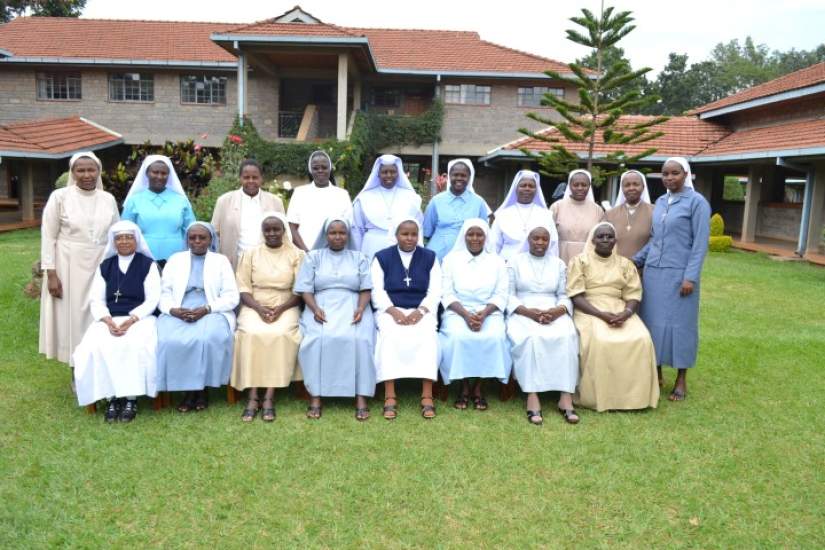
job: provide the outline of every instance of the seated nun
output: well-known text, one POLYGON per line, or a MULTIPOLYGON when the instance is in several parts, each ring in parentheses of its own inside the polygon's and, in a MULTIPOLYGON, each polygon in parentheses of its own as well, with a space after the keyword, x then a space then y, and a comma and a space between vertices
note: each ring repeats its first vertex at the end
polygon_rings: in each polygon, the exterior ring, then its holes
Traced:
POLYGON ((228 383, 232 365, 235 318, 234 310, 239 302, 239 293, 231 265, 226 257, 216 252, 218 244, 214 229, 206 222, 198 221, 191 223, 186 232, 188 250, 174 254, 169 259, 163 272, 159 308, 162 314, 158 319, 157 378, 158 391, 185 391, 185 396, 177 408, 181 412, 206 410, 208 404, 206 387, 219 387, 228 383))
POLYGON ((106 422, 131 422, 137 415, 137 396, 156 396, 156 319, 152 314, 157 306, 160 294, 160 275, 147 244, 138 226, 130 221, 119 221, 108 229, 108 241, 100 268, 95 272, 89 297, 91 313, 94 321, 88 328, 73 355, 78 403, 82 406, 91 404, 101 399, 110 399, 105 415, 106 422))
POLYGON ((286 388, 293 380, 301 380, 301 371, 297 364, 297 356, 301 335, 298 324, 301 300, 292 290, 304 253, 293 244, 288 222, 284 214, 274 211, 262 214, 261 230, 263 243, 242 253, 236 273, 242 306, 238 317, 231 385, 238 390, 249 389, 249 401, 241 416, 244 422, 253 421, 260 408, 263 422, 275 421, 274 393, 276 388, 286 388), (262 402, 259 396, 259 388, 265 388, 262 402))
POLYGON ((599 411, 641 409, 657 406, 659 395, 654 346, 650 334, 637 313, 642 295, 641 282, 634 263, 616 252, 616 229, 608 222, 600 222, 591 229, 588 235, 584 252, 572 258, 568 267, 567 293, 575 305, 574 320, 580 339, 580 381, 574 401, 584 407, 599 411))
POLYGON ((313 248, 306 256, 298 274, 294 289, 295 293, 301 295, 306 306, 301 316, 300 324, 303 337, 298 354, 306 388, 311 397, 307 413, 309 419, 321 418, 321 397, 355 397, 355 418, 362 422, 370 417, 366 399, 374 395, 376 385, 374 359, 375 326, 370 302, 372 285, 369 260, 363 253, 356 250, 350 236, 350 227, 347 221, 333 217, 326 220, 313 248))
POLYGON ((441 350, 440 372, 444 383, 448 385, 453 380, 462 380, 461 393, 454 407, 466 410, 471 397, 476 410, 486 410, 488 405, 483 393, 483 378, 495 378, 506 384, 510 375, 512 361, 504 323, 504 312, 507 305, 509 280, 504 260, 492 252, 487 221, 474 217, 464 222, 452 250, 443 262, 442 304, 445 309, 441 324, 439 341, 441 350), (476 379, 471 392, 470 378, 476 379))
POLYGON ((527 419, 531 424, 540 425, 543 421, 538 393, 554 391, 560 392, 558 409, 568 423, 577 423, 579 419, 572 407, 572 396, 578 380, 578 337, 572 320, 573 306, 566 293, 566 266, 558 256, 558 247, 554 246, 555 228, 552 220, 536 225, 529 231, 521 252, 511 257, 508 262, 510 296, 508 303, 507 334, 511 342, 514 374, 521 388, 527 395, 527 419))
POLYGON ((390 231, 398 244, 379 251, 370 265, 373 285, 372 302, 376 312, 377 337, 375 351, 376 380, 385 384, 384 418, 391 420, 397 417, 396 379, 409 378, 422 379, 421 413, 424 418, 431 419, 436 415, 432 391, 433 382, 437 379, 438 361, 437 309, 441 293, 441 270, 435 253, 420 246, 422 233, 420 224, 415 217, 402 217, 395 221, 390 231))

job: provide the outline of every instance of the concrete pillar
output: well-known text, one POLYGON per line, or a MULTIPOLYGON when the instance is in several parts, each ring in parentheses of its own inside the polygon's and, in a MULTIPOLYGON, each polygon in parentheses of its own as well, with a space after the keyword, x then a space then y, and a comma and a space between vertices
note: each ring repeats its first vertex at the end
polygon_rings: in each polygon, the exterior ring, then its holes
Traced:
POLYGON ((744 242, 754 242, 757 222, 758 208, 761 198, 763 172, 760 166, 756 165, 749 166, 748 179, 746 190, 746 197, 743 216, 741 239, 744 242))
POLYGON ((35 219, 34 212, 34 162, 31 160, 25 160, 25 176, 22 183, 20 191, 20 207, 23 221, 30 221, 35 219))
POLYGON ((347 119, 347 101, 348 71, 349 59, 347 53, 339 53, 338 58, 337 97, 337 115, 336 136, 337 140, 342 141, 346 139, 347 119))
POLYGON ((360 78, 356 78, 353 83, 353 110, 360 110, 362 101, 362 82, 360 78))
POLYGON ((696 168, 695 171, 694 186, 695 190, 701 194, 710 202, 712 201, 713 178, 713 173, 711 168, 696 168))
POLYGON ((819 253, 818 246, 822 239, 822 229, 825 222, 825 161, 821 161, 814 164, 813 192, 811 196, 811 208, 808 229, 807 241, 805 249, 805 254, 814 253, 819 253))
POLYGON ((237 75, 238 115, 241 125, 243 125, 243 121, 247 111, 247 92, 248 84, 247 80, 248 70, 248 62, 246 54, 242 52, 238 52, 238 66, 237 75))

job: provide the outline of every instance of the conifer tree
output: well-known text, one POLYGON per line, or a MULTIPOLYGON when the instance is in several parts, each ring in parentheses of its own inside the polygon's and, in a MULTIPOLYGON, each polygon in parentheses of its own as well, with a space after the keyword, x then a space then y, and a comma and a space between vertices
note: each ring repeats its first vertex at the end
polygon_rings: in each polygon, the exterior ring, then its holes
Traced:
POLYGON ((655 96, 642 94, 644 75, 652 69, 646 67, 634 71, 623 57, 607 55, 620 40, 635 29, 630 11, 615 12, 613 7, 604 8, 603 2, 598 16, 586 9, 581 10, 582 15, 569 19, 581 29, 567 29, 567 39, 592 49, 588 58, 595 59, 595 70, 590 70, 577 62, 568 65, 574 76, 566 76, 554 71, 546 71, 546 75, 554 80, 563 82, 577 89, 579 102, 572 102, 551 93, 544 94, 541 103, 556 110, 563 120, 557 121, 535 113, 527 113, 528 118, 554 128, 556 132, 534 132, 521 128, 521 133, 551 144, 551 150, 537 154, 527 151, 525 153, 538 159, 542 173, 554 176, 563 175, 579 165, 580 157, 568 150, 560 141, 560 137, 572 142, 585 144, 587 150, 584 160, 587 169, 593 173, 595 185, 600 185, 609 176, 622 171, 627 164, 653 154, 657 149, 651 148, 634 155, 628 155, 620 150, 596 159, 594 153, 595 145, 600 142, 619 145, 635 145, 660 137, 664 133, 654 130, 655 126, 665 121, 668 117, 658 117, 630 123, 621 119, 624 114, 635 111, 657 100, 655 96))

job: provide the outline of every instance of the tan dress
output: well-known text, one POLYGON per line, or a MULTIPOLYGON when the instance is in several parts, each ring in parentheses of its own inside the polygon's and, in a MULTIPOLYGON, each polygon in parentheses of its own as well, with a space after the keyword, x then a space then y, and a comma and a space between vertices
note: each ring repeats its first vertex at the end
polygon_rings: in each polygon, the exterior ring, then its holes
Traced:
POLYGON ((603 218, 615 226, 617 239, 616 250, 618 254, 626 258, 630 259, 649 241, 652 223, 653 205, 640 201, 635 208, 632 215, 626 202, 608 211, 603 218))
POLYGON ((587 236, 591 228, 603 218, 604 212, 600 206, 591 200, 578 201, 567 197, 552 204, 550 208, 557 227, 559 239, 559 256, 567 265, 574 256, 583 251, 587 236))
POLYGON ((45 277, 42 286, 40 309, 39 351, 48 358, 71 364, 71 355, 93 321, 89 306, 89 295, 94 275, 100 264, 107 240, 108 228, 119 219, 116 201, 111 194, 100 189, 85 191, 74 185, 52 191, 43 212, 41 230, 41 269, 54 269, 62 284, 63 298, 57 299, 49 294, 45 277))
MULTIPOLYGON (((242 305, 237 321, 237 330, 235 334, 233 367, 230 382, 233 387, 240 390, 252 387, 287 387, 291 381, 302 380, 300 368, 297 363, 297 355, 301 339, 299 327, 300 307, 289 308, 274 323, 265 323, 253 309, 242 305)), ((304 253, 285 240, 284 245, 274 250, 263 244, 244 253, 240 258, 236 276, 240 293, 251 293, 253 298, 267 307, 273 307, 288 301, 293 295, 292 289, 303 258, 304 253)))
MULTIPOLYGON (((600 319, 575 309, 574 320, 580 339, 580 379, 574 402, 581 406, 599 411, 639 409, 657 406, 659 395, 655 353, 650 334, 638 315, 633 315, 619 328, 613 328, 600 319)), ((610 258, 603 258, 592 252, 592 244, 586 252, 572 259, 568 267, 567 294, 572 298, 582 294, 595 307, 601 310, 617 313, 624 309, 626 300, 641 300, 642 288, 636 268, 630 261, 614 252, 610 258)))

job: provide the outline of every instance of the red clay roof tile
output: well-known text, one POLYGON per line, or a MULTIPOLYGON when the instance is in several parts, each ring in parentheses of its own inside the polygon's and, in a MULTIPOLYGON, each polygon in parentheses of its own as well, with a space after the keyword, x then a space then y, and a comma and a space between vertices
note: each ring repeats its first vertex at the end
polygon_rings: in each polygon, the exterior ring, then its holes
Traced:
POLYGON ((26 153, 68 156, 74 152, 107 144, 117 144, 123 140, 119 135, 78 116, 64 118, 19 122, 0 125, 0 151, 26 153))
POLYGON ((756 152, 772 152, 776 151, 815 148, 825 148, 825 118, 814 119, 736 131, 717 143, 710 145, 699 154, 697 158, 756 152))
POLYGON ((747 89, 719 100, 696 108, 689 112, 692 114, 698 114, 777 94, 822 83, 825 83, 825 61, 747 89))

